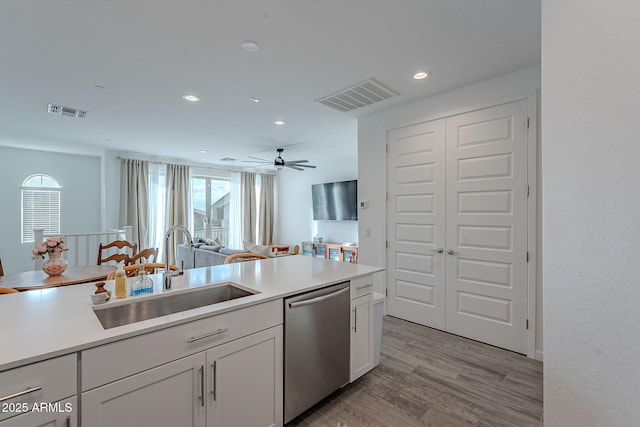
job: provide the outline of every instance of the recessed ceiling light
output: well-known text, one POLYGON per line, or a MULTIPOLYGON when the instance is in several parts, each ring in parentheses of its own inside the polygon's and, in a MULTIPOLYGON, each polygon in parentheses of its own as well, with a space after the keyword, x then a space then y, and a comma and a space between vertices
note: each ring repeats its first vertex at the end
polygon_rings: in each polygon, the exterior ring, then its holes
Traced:
POLYGON ((200 150, 199 152, 202 154, 206 154, 207 152, 207 150, 200 150))
POLYGON ((413 77, 416 80, 421 80, 427 78, 430 74, 430 72, 428 71, 419 71, 414 74, 413 77))
POLYGON ((252 41, 246 41, 242 43, 242 49, 247 52, 255 52, 259 50, 259 46, 256 42, 252 41))
POLYGON ((200 98, 194 95, 190 94, 185 94, 181 97, 184 99, 191 102, 197 102, 201 99, 200 98))
POLYGON ((275 124, 279 126, 283 125, 286 123, 282 120, 277 120, 273 122, 275 123, 275 124))
POLYGON ((250 101, 254 103, 259 103, 260 101, 260 99, 254 97, 250 97, 252 98, 249 98, 249 102, 250 101))

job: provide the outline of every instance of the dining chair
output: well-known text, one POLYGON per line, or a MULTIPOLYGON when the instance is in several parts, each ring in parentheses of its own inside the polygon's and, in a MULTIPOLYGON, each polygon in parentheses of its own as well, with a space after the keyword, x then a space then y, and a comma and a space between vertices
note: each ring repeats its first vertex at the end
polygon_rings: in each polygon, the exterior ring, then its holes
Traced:
POLYGON ((2 261, 0 258, 0 276, 3 276, 4 274, 2 265, 2 261))
POLYGON ((158 252, 158 248, 147 248, 140 251, 134 255, 129 257, 126 261, 125 265, 137 264, 146 263, 155 263, 158 252))
POLYGON ((230 255, 224 260, 224 264, 228 264, 232 263, 248 261, 254 260, 269 259, 269 257, 261 254, 257 254, 248 252, 249 253, 238 253, 230 255))
MULTIPOLYGON (((132 264, 124 266, 123 268, 127 277, 132 277, 137 276, 141 268, 150 274, 154 274, 160 269, 164 269, 165 265, 162 263, 143 263, 139 264, 132 264)), ((113 271, 107 276, 106 280, 113 280, 115 277, 116 271, 113 271)), ((178 271, 179 267, 174 265, 170 265, 169 267, 171 271, 178 271)))
POLYGON ((100 241, 98 252, 97 265, 101 265, 108 262, 113 261, 117 263, 122 262, 126 263, 128 257, 136 255, 137 251, 137 244, 132 244, 125 240, 116 240, 104 245, 100 241), (103 251, 112 252, 116 248, 122 251, 125 247, 124 252, 120 252, 104 257, 103 251), (131 249, 131 254, 126 253, 126 248, 131 249))
POLYGON ((299 253, 300 246, 299 245, 295 245, 288 253, 290 255, 298 255, 299 253))

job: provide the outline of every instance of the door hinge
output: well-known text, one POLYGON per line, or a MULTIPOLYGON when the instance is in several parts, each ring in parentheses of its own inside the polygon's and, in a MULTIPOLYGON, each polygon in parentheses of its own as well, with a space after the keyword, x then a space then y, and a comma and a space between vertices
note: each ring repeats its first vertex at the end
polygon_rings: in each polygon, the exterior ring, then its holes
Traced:
POLYGON ((529 253, 527 250, 526 255, 526 261, 528 264, 529 260, 529 253))
POLYGON ((385 148, 385 152, 388 153, 389 149, 389 144, 386 144, 385 148))
POLYGON ((528 331, 529 327, 529 319, 526 319, 526 328, 528 331))
POLYGON ((527 197, 529 197, 530 193, 530 185, 527 185, 527 197))
POLYGON ((385 289, 385 296, 388 296, 388 289, 389 288, 385 289))
POLYGON ((387 239, 385 242, 385 248, 389 249, 388 248, 389 246, 388 241, 387 239))
POLYGON ((389 194, 387 191, 385 199, 388 203, 389 198, 389 194))
POLYGON ((531 118, 527 117, 527 128, 530 128, 530 119, 531 118))

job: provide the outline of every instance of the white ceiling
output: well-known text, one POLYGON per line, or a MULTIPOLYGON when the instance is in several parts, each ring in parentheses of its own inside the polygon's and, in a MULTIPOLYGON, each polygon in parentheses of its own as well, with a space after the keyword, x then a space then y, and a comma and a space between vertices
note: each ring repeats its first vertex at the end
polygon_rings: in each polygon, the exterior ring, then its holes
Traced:
POLYGON ((247 155, 273 159, 276 147, 286 147, 283 157, 319 161, 335 156, 356 156, 357 118, 396 105, 540 63, 540 0, 101 0, 1 0, 0 5, 0 144, 24 146, 67 146, 132 151, 215 164, 225 157, 247 160, 247 155), (400 95, 345 114, 313 101, 371 77, 400 95), (89 111, 85 119, 76 119, 47 113, 48 102, 89 111), (255 54, 242 51, 241 44, 248 39, 261 46, 255 54), (431 78, 415 82, 411 74, 420 69, 431 70, 431 78), (201 97, 199 103, 188 103, 181 98, 187 92, 201 97), (285 126, 274 126, 276 118, 287 121, 285 126), (260 98, 260 103, 249 102, 250 97, 260 98))

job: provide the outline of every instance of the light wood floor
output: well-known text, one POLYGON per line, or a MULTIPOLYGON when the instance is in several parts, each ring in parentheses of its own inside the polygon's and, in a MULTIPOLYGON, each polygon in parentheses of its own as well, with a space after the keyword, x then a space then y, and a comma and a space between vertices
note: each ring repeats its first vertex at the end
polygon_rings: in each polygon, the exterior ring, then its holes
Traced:
POLYGON ((398 319, 384 316, 380 365, 356 381, 333 394, 291 422, 287 426, 312 427, 367 427, 371 426, 394 427, 429 426, 440 427, 478 426, 495 427, 538 427, 542 425, 543 392, 542 363, 518 354, 398 319))

